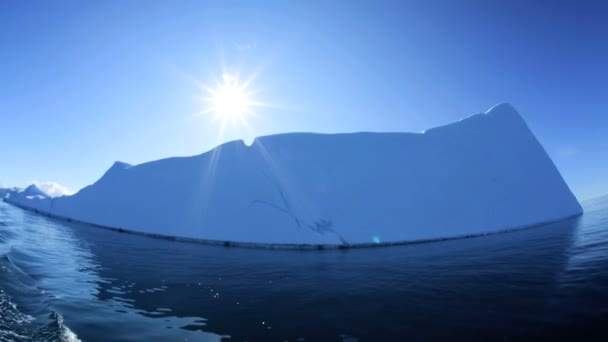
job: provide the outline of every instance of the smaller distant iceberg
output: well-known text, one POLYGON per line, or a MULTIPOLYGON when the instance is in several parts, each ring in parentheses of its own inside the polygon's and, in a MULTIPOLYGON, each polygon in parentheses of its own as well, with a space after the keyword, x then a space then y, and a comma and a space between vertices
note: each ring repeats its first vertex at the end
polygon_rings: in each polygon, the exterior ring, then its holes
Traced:
POLYGON ((0 199, 12 197, 13 201, 17 201, 17 199, 22 197, 25 199, 41 199, 65 196, 73 194, 70 190, 55 182, 44 182, 33 184, 24 189, 16 187, 8 188, 0 188, 0 199))
POLYGON ((24 202, 26 203, 31 200, 40 200, 50 198, 48 194, 37 187, 37 186, 33 184, 24 189, 15 187, 11 188, 0 188, 0 198, 10 198, 14 202, 24 202))
POLYGON ((11 187, 13 188, 0 188, 0 199, 3 199, 8 197, 11 195, 23 190, 23 189, 15 187, 11 187))

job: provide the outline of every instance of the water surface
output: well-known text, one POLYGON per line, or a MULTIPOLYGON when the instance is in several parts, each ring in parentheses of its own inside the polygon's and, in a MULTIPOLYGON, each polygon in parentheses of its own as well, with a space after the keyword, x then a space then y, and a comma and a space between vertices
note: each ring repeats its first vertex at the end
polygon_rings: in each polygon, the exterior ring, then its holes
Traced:
POLYGON ((50 219, 0 202, 0 341, 163 341, 168 340, 215 341, 224 339, 231 341, 350 341, 456 339, 517 340, 523 338, 590 338, 591 333, 608 338, 605 328, 608 315, 608 207, 595 208, 580 218, 521 231, 474 238, 417 245, 365 249, 310 251, 269 250, 211 246, 162 240, 112 231, 50 219))

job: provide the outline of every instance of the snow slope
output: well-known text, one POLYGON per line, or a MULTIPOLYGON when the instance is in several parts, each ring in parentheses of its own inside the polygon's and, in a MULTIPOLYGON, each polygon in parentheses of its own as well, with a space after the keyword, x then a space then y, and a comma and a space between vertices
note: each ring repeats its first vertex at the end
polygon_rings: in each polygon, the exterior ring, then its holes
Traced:
POLYGON ((296 133, 259 137, 248 147, 241 141, 228 142, 198 156, 163 159, 134 166, 117 162, 95 183, 70 196, 58 198, 39 198, 13 197, 8 200, 19 205, 52 214, 101 225, 147 233, 211 240, 279 244, 349 244, 430 239, 492 232, 553 221, 581 214, 582 209, 547 154, 517 112, 507 103, 457 122, 418 133, 378 133, 326 134, 296 133))

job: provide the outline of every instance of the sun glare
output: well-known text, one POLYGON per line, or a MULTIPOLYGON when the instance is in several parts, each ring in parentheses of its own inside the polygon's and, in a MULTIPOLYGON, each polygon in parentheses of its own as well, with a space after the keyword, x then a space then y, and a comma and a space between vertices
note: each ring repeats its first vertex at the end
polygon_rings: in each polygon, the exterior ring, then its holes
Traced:
POLYGON ((217 144, 221 143, 227 138, 235 139, 236 138, 246 141, 253 139, 256 135, 250 121, 258 117, 257 109, 264 107, 273 107, 272 105, 259 101, 253 98, 259 92, 252 87, 258 73, 257 71, 247 78, 241 79, 239 71, 230 73, 225 71, 221 77, 213 80, 212 84, 206 84, 196 80, 196 84, 201 92, 196 98, 202 102, 202 108, 194 115, 195 117, 206 116, 209 118, 211 123, 217 123, 217 144))
POLYGON ((257 104, 250 99, 251 93, 247 88, 248 83, 241 83, 237 77, 225 73, 222 78, 222 82, 216 82, 216 88, 204 87, 209 96, 203 99, 209 104, 205 112, 213 114, 213 120, 218 120, 225 124, 226 122, 247 124, 247 117, 254 114, 253 107, 257 104))

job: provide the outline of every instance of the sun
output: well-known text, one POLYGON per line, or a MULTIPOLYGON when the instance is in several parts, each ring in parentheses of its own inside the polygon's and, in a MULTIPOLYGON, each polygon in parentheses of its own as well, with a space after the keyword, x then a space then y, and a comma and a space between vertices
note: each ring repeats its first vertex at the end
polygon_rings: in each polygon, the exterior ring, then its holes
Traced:
POLYGON ((223 74, 221 82, 216 81, 216 88, 211 88, 206 86, 204 87, 207 93, 207 97, 203 98, 208 105, 204 113, 209 113, 213 115, 213 120, 219 120, 224 124, 228 122, 247 124, 247 118, 254 114, 253 107, 257 105, 251 98, 252 93, 248 88, 248 82, 240 82, 237 76, 227 74, 223 74))
POLYGON ((254 119, 261 119, 257 111, 262 108, 272 108, 276 106, 253 98, 261 94, 260 90, 253 86, 260 71, 255 72, 248 77, 241 79, 239 71, 223 71, 220 78, 212 78, 212 83, 204 83, 195 79, 195 84, 200 92, 194 97, 201 102, 194 117, 206 116, 211 123, 217 124, 217 135, 216 139, 218 144, 228 138, 249 141, 256 137, 256 133, 253 124, 254 119))

